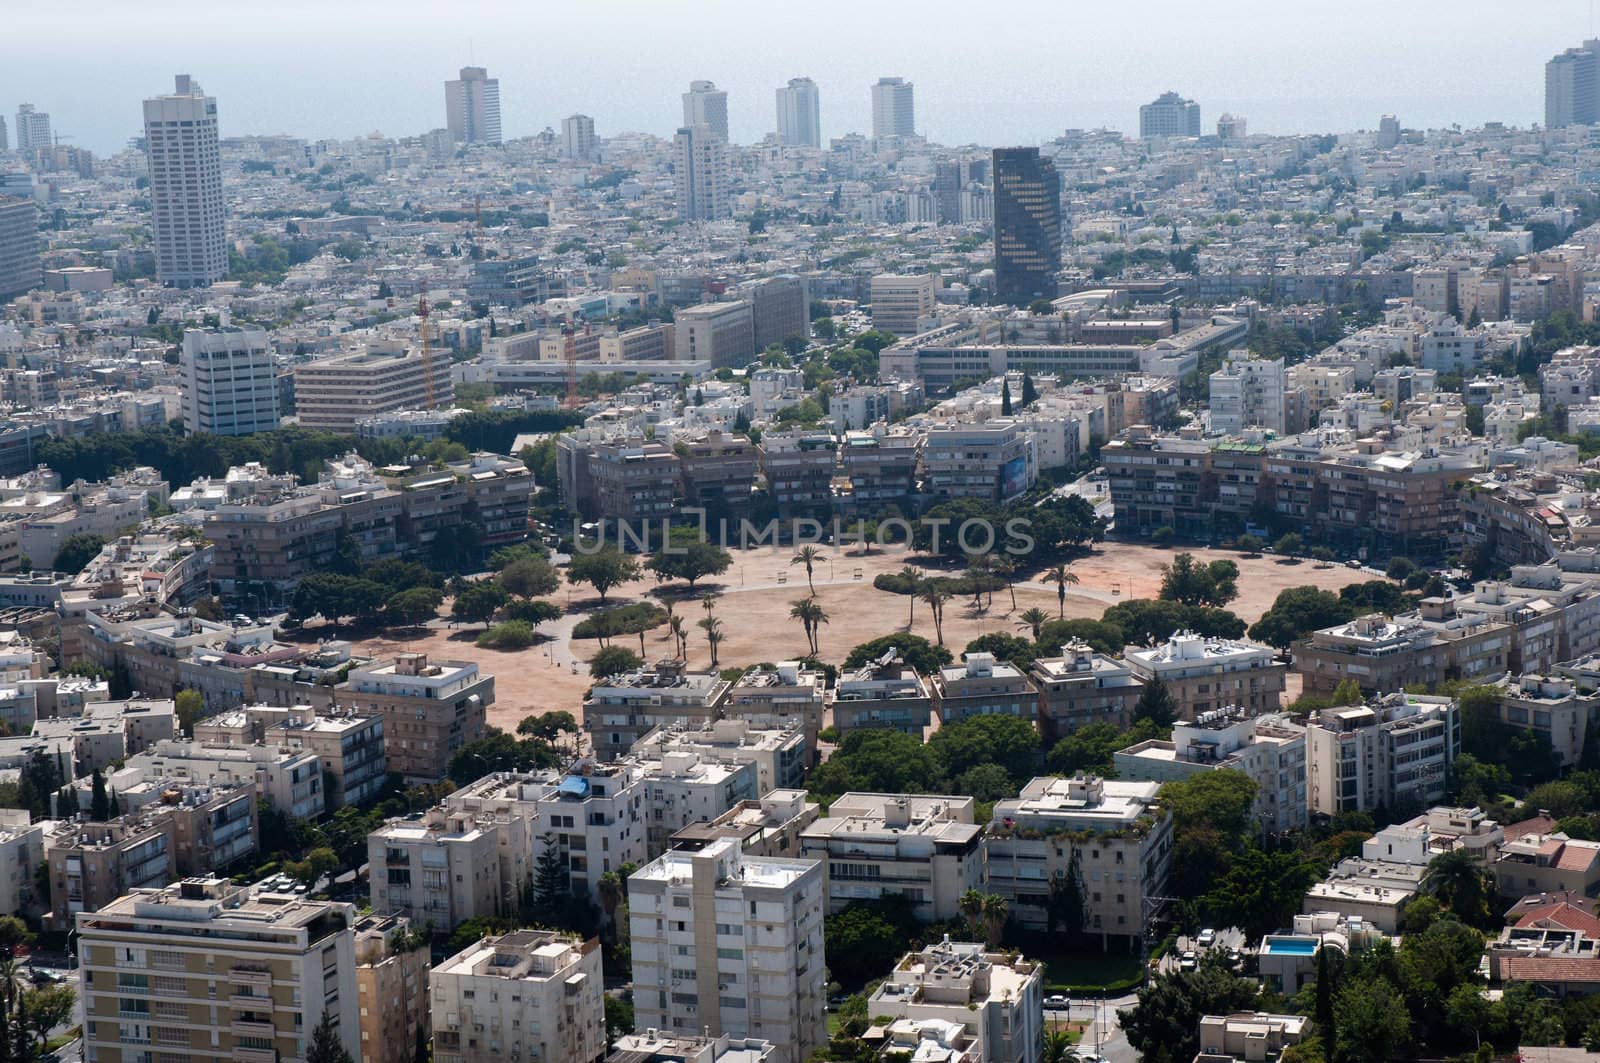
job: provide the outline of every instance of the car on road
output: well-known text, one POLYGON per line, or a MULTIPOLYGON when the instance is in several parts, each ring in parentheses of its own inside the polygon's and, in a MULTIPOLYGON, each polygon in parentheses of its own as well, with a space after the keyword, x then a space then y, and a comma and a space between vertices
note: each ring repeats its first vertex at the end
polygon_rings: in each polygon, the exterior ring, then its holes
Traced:
POLYGON ((1208 948, 1214 945, 1216 940, 1216 930, 1207 928, 1201 930, 1197 940, 1198 946, 1202 948, 1208 948))
POLYGON ((1070 999, 1062 995, 1052 995, 1044 998, 1043 1007, 1049 1010, 1067 1010, 1070 1006, 1070 999))
POLYGON ((1357 570, 1361 569, 1363 567, 1363 563, 1357 559, 1350 559, 1345 562, 1346 567, 1357 570))
POLYGON ((1191 971, 1197 969, 1197 958, 1196 953, 1192 950, 1187 950, 1182 953, 1180 960, 1180 970, 1187 971, 1191 971))

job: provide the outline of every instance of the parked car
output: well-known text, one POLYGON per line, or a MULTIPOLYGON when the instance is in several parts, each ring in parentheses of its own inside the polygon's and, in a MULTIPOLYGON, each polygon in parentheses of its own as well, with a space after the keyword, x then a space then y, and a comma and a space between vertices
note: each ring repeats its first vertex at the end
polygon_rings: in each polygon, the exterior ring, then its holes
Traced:
POLYGON ((1196 953, 1192 950, 1183 951, 1180 961, 1180 970, 1187 971, 1191 971, 1197 969, 1197 958, 1196 953))
POLYGON ((1215 929, 1207 928, 1201 931, 1197 940, 1199 947, 1204 948, 1208 948, 1215 944, 1216 936, 1215 929))
POLYGON ((1044 1008, 1050 1010, 1067 1010, 1070 1006, 1070 1001, 1068 997, 1058 994, 1045 997, 1043 1003, 1044 1008))

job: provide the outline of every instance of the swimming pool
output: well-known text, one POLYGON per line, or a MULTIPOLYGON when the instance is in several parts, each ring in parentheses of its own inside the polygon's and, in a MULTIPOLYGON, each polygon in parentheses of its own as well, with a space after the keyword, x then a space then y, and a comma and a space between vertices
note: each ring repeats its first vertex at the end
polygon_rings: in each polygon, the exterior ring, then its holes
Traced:
POLYGON ((1308 956, 1314 955, 1317 945, 1316 941, 1312 939, 1290 938, 1270 938, 1266 939, 1264 951, 1269 954, 1308 956))

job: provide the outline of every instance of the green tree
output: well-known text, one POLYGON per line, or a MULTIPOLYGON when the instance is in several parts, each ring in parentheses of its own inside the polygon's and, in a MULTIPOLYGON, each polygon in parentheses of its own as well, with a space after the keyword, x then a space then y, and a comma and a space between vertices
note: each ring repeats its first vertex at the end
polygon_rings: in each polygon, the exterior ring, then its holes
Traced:
POLYGON ((506 620, 522 622, 532 627, 558 619, 562 616, 562 609, 550 601, 517 599, 505 604, 500 613, 506 620))
POLYGON ((853 901, 837 914, 826 916, 824 923, 824 939, 827 966, 834 979, 848 987, 858 987, 870 978, 882 975, 909 949, 920 929, 910 902, 900 897, 886 897, 876 901, 853 901))
POLYGON ((509 595, 504 588, 493 582, 481 581, 470 584, 458 594, 452 604, 452 616, 459 621, 470 623, 482 623, 487 627, 497 611, 509 601, 509 595))
POLYGON ((1154 679, 1146 683, 1135 706, 1134 713, 1134 721, 1148 721, 1156 727, 1163 729, 1170 728, 1177 718, 1177 706, 1171 696, 1165 683, 1159 679, 1154 679))
POLYGON ((633 1004, 620 998, 606 994, 604 998, 605 1022, 608 1044, 613 1046, 619 1037, 633 1033, 635 1029, 635 1016, 633 1004))
POLYGON ((588 669, 591 676, 597 679, 604 679, 616 675, 636 671, 644 665, 644 659, 626 647, 610 646, 600 650, 588 661, 588 669))
POLYGON ((606 547, 593 553, 578 553, 568 566, 567 578, 572 584, 586 583, 592 585, 604 603, 610 591, 616 587, 640 578, 641 570, 638 562, 614 547, 606 547))
POLYGON ((896 633, 877 638, 854 647, 847 656, 842 667, 846 670, 857 669, 880 658, 889 648, 896 650, 902 662, 922 674, 927 675, 952 662, 953 657, 949 650, 941 646, 936 646, 923 637, 905 633, 896 633))
POLYGON ((77 533, 68 537, 62 544, 53 562, 54 570, 63 574, 75 575, 81 572, 99 553, 106 543, 105 537, 88 533, 77 533))
POLYGON ((1286 588, 1278 594, 1272 606, 1249 630, 1250 639, 1284 649, 1314 631, 1346 622, 1356 615, 1357 609, 1352 603, 1336 594, 1310 586, 1286 588))
POLYGON ((1038 640, 1043 626, 1048 620, 1048 614, 1034 606, 1020 614, 1016 625, 1019 629, 1030 630, 1034 639, 1038 640))
POLYGON ((106 822, 110 817, 110 808, 105 780, 100 768, 96 767, 92 773, 92 784, 90 815, 91 820, 97 822, 106 822))
POLYGON ((927 742, 927 747, 938 760, 945 777, 954 778, 980 765, 999 765, 1018 786, 1036 774, 1040 751, 1038 735, 1031 721, 1017 717, 998 714, 986 714, 972 717, 940 728, 927 742))
POLYGON ((1494 893, 1488 870, 1470 850, 1460 848, 1438 855, 1430 861, 1422 883, 1423 891, 1436 899, 1465 923, 1474 926, 1488 926, 1492 917, 1487 903, 1494 893))
POLYGON ((419 626, 434 618, 443 600, 443 592, 434 587, 415 587, 397 592, 388 598, 384 605, 384 614, 389 623, 398 626, 419 626))
POLYGON ((1238 566, 1231 560, 1219 560, 1202 565, 1190 553, 1179 553, 1163 570, 1163 579, 1159 594, 1161 599, 1179 602, 1186 605, 1222 607, 1237 596, 1238 566))
POLYGON ((811 596, 815 597, 814 578, 814 568, 824 557, 822 550, 815 546, 809 544, 800 547, 790 560, 790 566, 803 565, 805 570, 811 596))
POLYGON ((180 731, 185 736, 192 735, 195 724, 204 710, 204 698, 198 690, 185 689, 177 692, 175 699, 175 709, 176 721, 180 731))
POLYGON ((1058 600, 1058 619, 1064 619, 1064 607, 1066 595, 1066 586, 1071 585, 1076 585, 1079 581, 1077 577, 1066 564, 1055 564, 1048 569, 1041 578, 1043 582, 1055 584, 1058 600))
POLYGON ((51 985, 23 990, 18 999, 16 1019, 27 1035, 36 1040, 37 1044, 29 1054, 29 1058, 39 1058, 49 1042, 51 1031, 70 1022, 75 1010, 76 994, 70 986, 51 985))
POLYGON ((1147 1063, 1189 1063, 1199 1052, 1199 1022, 1204 1015, 1226 1015, 1241 1010, 1253 1009, 1260 988, 1254 980, 1237 977, 1219 963, 1207 961, 1193 971, 1163 973, 1152 979, 1139 991, 1135 1005, 1118 1013, 1120 1024, 1130 1044, 1147 1063))
POLYGON ((700 540, 697 530, 686 529, 693 538, 687 542, 680 542, 681 536, 675 533, 671 545, 651 556, 648 566, 661 580, 676 579, 685 580, 692 592, 698 579, 725 572, 732 564, 731 553, 712 542, 700 540))
POLYGON ((513 561, 501 570, 497 580, 508 593, 523 598, 534 598, 554 593, 560 587, 560 578, 555 568, 543 557, 530 556, 513 561))
POLYGON ((1293 556, 1301 552, 1304 546, 1304 541, 1299 534, 1290 532, 1280 537, 1274 544, 1275 552, 1287 556, 1293 556))
POLYGON ((557 710, 542 713, 536 716, 531 715, 523 718, 517 726, 517 734, 537 738, 553 743, 563 734, 577 734, 580 728, 573 714, 566 711, 557 710))
POLYGON ((306 1054, 306 1063, 356 1063, 351 1054, 342 1044, 338 1027, 331 1014, 325 1010, 313 1033, 306 1054))
POLYGON ((541 839, 543 847, 535 863, 533 879, 533 902, 540 912, 551 912, 558 908, 570 891, 570 876, 561 856, 554 834, 545 834, 541 839))
POLYGON ((1403 1000, 1393 985, 1383 977, 1370 977, 1345 981, 1335 999, 1333 1007, 1334 1043, 1334 1058, 1337 1063, 1367 1063, 1392 1059, 1409 1046, 1411 1019, 1403 1000))
POLYGON ((920 737, 885 728, 865 728, 846 732, 833 756, 812 772, 807 782, 812 793, 827 796, 855 791, 885 793, 938 793, 944 790, 943 763, 920 737))

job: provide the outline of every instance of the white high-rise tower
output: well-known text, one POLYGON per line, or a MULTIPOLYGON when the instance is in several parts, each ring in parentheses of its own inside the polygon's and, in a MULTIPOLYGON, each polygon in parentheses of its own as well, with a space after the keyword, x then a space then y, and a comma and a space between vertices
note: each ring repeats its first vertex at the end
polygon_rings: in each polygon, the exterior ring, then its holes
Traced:
POLYGON ((729 130, 726 91, 717 89, 714 82, 707 80, 695 80, 690 83, 690 90, 682 95, 684 127, 707 126, 713 135, 726 144, 729 140, 729 130))
POLYGON ((787 86, 776 90, 777 131, 780 143, 790 146, 820 147, 820 113, 818 88, 812 79, 804 77, 790 79, 787 86))
POLYGON ((144 100, 143 106, 157 272, 161 284, 184 287, 209 284, 227 277, 229 261, 219 155, 216 99, 204 95, 199 84, 185 74, 175 76, 175 93, 144 100))
POLYGON ((458 143, 501 144, 502 136, 498 79, 488 77, 485 68, 477 67, 460 68, 458 80, 446 81, 447 127, 452 141, 458 143))
POLYGON ((566 158, 582 161, 594 161, 598 154, 598 144, 595 136, 593 119, 589 116, 581 114, 575 114, 563 120, 563 136, 562 153, 566 158))
POLYGON ((896 136, 907 137, 915 135, 914 104, 914 85, 900 77, 883 77, 872 88, 872 129, 874 138, 892 137, 896 136))
POLYGON ((708 126, 698 125, 677 130, 674 172, 678 217, 688 221, 709 221, 727 218, 730 213, 727 191, 727 147, 708 126))
POLYGON ((50 117, 47 113, 37 111, 32 104, 24 103, 19 106, 16 115, 16 151, 27 153, 39 148, 51 146, 52 142, 50 123, 50 117))

